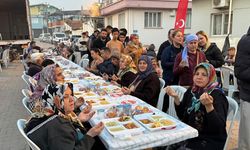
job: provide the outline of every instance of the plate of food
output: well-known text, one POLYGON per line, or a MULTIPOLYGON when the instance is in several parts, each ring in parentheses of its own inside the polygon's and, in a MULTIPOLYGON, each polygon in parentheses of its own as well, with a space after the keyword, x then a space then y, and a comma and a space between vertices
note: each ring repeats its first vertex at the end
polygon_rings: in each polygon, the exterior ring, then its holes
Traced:
POLYGON ((137 122, 132 118, 128 116, 123 116, 123 117, 107 119, 102 120, 102 123, 103 121, 105 127, 110 134, 116 137, 117 136, 122 136, 126 135, 126 136, 130 135, 135 135, 141 133, 146 129, 143 127, 137 122))
POLYGON ((114 105, 115 105, 117 104, 113 104, 115 103, 110 101, 106 98, 102 97, 94 97, 92 98, 85 98, 86 103, 91 104, 93 108, 93 109, 108 108, 114 105))
POLYGON ((177 123, 171 118, 165 115, 152 113, 150 114, 145 114, 135 115, 134 118, 136 120, 142 125, 146 128, 151 131, 164 130, 169 130, 175 128, 177 125, 177 123))

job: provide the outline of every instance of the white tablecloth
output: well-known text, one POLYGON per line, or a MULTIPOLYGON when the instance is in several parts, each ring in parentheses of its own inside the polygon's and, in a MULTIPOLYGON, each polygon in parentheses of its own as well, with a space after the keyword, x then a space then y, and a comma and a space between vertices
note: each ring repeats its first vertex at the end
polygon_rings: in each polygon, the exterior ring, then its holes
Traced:
MULTIPOLYGON (((198 131, 195 129, 176 119, 166 114, 155 108, 151 108, 156 112, 159 112, 167 116, 167 117, 171 117, 177 124, 176 128, 169 130, 163 130, 151 132, 151 131, 146 130, 142 133, 134 136, 121 139, 122 138, 115 138, 105 129, 103 130, 99 136, 102 141, 106 147, 107 149, 114 150, 121 150, 142 149, 160 146, 164 146, 180 142, 188 139, 193 138, 198 136, 198 131)), ((52 59, 63 68, 68 67, 66 68, 78 67, 79 70, 83 71, 83 69, 79 66, 71 62, 65 66, 64 64, 60 63, 60 61, 56 61, 59 59, 52 59)), ((101 122, 100 121, 96 115, 89 121, 92 126, 93 126, 99 122, 101 122)), ((148 106, 153 107, 140 100, 136 98, 139 103, 143 103, 148 106)), ((66 59, 62 58, 64 61, 66 61, 66 59)), ((112 98, 110 99, 114 99, 116 98, 112 98)))

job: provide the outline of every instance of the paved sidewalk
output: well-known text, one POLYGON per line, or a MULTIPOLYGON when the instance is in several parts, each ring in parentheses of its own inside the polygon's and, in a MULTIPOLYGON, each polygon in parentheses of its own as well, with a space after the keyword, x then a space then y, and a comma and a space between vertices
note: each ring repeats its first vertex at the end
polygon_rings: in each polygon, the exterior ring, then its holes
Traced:
POLYGON ((17 127, 16 123, 18 119, 22 118, 27 119, 28 115, 23 106, 21 101, 23 97, 21 91, 21 89, 26 88, 25 85, 26 86, 21 77, 23 71, 23 67, 19 60, 15 62, 12 62, 7 69, 3 67, 3 72, 0 72, 0 149, 3 150, 28 150, 28 147, 25 142, 18 130, 17 127))

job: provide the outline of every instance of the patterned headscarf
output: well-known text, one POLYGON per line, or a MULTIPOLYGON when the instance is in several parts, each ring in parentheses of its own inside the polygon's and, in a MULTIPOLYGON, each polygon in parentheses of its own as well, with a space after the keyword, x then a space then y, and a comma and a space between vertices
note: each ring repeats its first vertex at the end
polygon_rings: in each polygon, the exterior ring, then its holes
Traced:
POLYGON ((39 74, 39 76, 38 80, 37 85, 34 90, 33 95, 32 93, 31 99, 36 100, 34 99, 40 98, 41 95, 42 97, 42 93, 45 88, 50 84, 56 84, 56 76, 55 71, 56 67, 60 67, 58 65, 54 64, 52 65, 46 66, 39 74))
POLYGON ((141 80, 145 79, 148 75, 154 71, 154 69, 150 58, 146 55, 143 55, 139 58, 138 63, 139 65, 139 62, 143 60, 144 61, 147 63, 147 69, 146 70, 142 72, 138 69, 138 72, 139 78, 137 79, 141 80))
POLYGON ((191 91, 192 95, 193 95, 192 100, 192 105, 187 109, 187 113, 189 113, 190 114, 193 109, 196 113, 199 110, 201 103, 199 99, 197 97, 196 99, 195 93, 200 93, 200 92, 204 93, 205 92, 209 94, 211 94, 211 93, 218 85, 217 79, 216 72, 214 68, 211 64, 207 63, 199 63, 201 64, 197 65, 194 71, 194 75, 199 68, 204 68, 207 72, 209 80, 207 85, 203 88, 199 87, 194 83, 194 84, 191 91))
POLYGON ((120 59, 123 59, 124 60, 126 64, 126 68, 122 69, 123 70, 120 69, 117 75, 118 75, 119 79, 120 78, 126 73, 130 71, 134 73, 138 72, 136 71, 136 67, 131 57, 132 56, 122 54, 120 59))
POLYGON ((198 64, 194 70, 194 75, 196 71, 200 68, 204 68, 207 72, 209 79, 209 81, 207 85, 202 89, 194 84, 192 88, 192 92, 195 92, 203 90, 201 91, 206 92, 209 94, 218 86, 217 78, 215 68, 213 67, 214 66, 208 63, 201 63, 199 64, 198 64))
POLYGON ((51 110, 56 113, 58 110, 64 113, 64 94, 65 90, 69 87, 70 88, 72 92, 72 97, 73 95, 73 84, 71 83, 65 83, 67 84, 57 85, 52 85, 52 84, 47 86, 44 90, 42 95, 42 99, 43 107, 51 110), (57 102, 56 103, 55 98, 57 95, 59 98, 59 102, 57 102), (59 108, 57 108, 56 105, 59 106, 61 107, 59 108))

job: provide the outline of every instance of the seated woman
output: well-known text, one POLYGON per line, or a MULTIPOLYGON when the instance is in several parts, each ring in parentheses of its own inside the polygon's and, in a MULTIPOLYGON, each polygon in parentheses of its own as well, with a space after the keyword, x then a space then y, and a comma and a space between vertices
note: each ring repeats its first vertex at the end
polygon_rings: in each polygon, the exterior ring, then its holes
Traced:
POLYGON ((161 78, 162 78, 162 75, 163 71, 160 67, 156 57, 155 57, 151 59, 154 70, 156 72, 158 77, 161 78))
POLYGON ((212 150, 210 149, 222 150, 224 146, 227 137, 226 126, 226 121, 228 109, 228 102, 225 95, 221 90, 217 88, 218 84, 215 69, 211 64, 207 63, 201 63, 195 68, 193 78, 194 85, 188 89, 184 95, 183 99, 181 102, 177 94, 171 87, 167 87, 166 90, 167 94, 174 97, 175 108, 179 119, 198 130, 199 136, 195 138, 191 139, 187 141, 186 146, 188 148, 200 150, 212 150))
POLYGON ((42 95, 44 89, 50 84, 63 83, 64 81, 64 77, 62 73, 62 70, 60 66, 56 64, 51 64, 53 65, 46 66, 37 76, 37 85, 34 89, 33 93, 30 98, 30 101, 29 108, 32 110, 37 99, 41 99, 40 98, 42 95))
POLYGON ((84 68, 87 70, 95 74, 98 74, 99 70, 98 72, 97 66, 103 62, 103 58, 101 57, 100 50, 97 48, 92 48, 90 52, 91 54, 91 58, 92 56, 93 60, 90 65, 90 67, 84 68))
POLYGON ((94 115, 95 111, 81 112, 78 116, 73 112, 74 108, 73 89, 73 84, 67 83, 68 84, 57 85, 49 85, 45 90, 43 94, 41 104, 37 111, 32 115, 33 117, 27 124, 25 130, 28 136, 40 149, 45 150, 65 150, 82 149, 87 150, 91 149, 95 141, 93 138, 97 135, 100 134, 104 127, 103 123, 101 122, 92 128, 88 132, 85 128, 82 123, 90 119, 94 115))
POLYGON ((154 72, 151 60, 148 56, 144 55, 143 55, 139 58, 138 65, 138 72, 136 77, 132 83, 127 87, 123 87, 121 91, 125 94, 129 94, 139 98, 144 101, 153 106, 156 107, 158 101, 158 97, 160 92, 160 82, 158 77, 156 73, 154 72))
POLYGON ((122 55, 120 59, 119 65, 120 69, 117 75, 118 76, 114 75, 112 77, 112 81, 111 81, 112 83, 121 85, 123 88, 123 86, 128 87, 134 80, 136 76, 137 70, 136 72, 135 66, 132 59, 129 55, 122 55))

